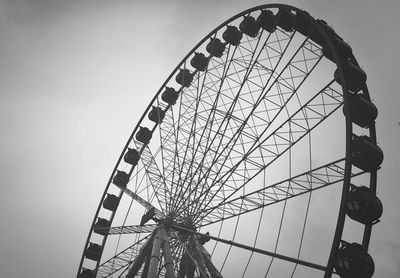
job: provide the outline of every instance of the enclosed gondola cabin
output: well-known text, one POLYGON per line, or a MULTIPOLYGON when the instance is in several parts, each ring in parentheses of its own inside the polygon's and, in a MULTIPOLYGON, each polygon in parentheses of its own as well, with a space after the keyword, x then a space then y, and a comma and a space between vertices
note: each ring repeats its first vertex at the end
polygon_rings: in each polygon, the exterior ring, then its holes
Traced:
POLYGON ((117 207, 118 209, 119 202, 119 198, 115 195, 111 194, 107 194, 107 195, 103 202, 103 208, 104 208, 111 211, 116 211, 117 207))
POLYGON ((180 69, 180 70, 175 79, 177 83, 183 86, 184 87, 189 87, 189 86, 193 80, 193 74, 187 69, 180 69))
POLYGON ((293 13, 289 10, 285 8, 280 8, 276 16, 277 20, 277 26, 278 26, 285 30, 285 31, 290 32, 294 29, 295 23, 296 18, 294 13, 293 13))
POLYGON ((225 44, 221 42, 218 38, 211 38, 209 43, 206 46, 206 51, 211 55, 218 58, 222 57, 223 54, 225 50, 225 44))
POLYGON ((174 89, 170 87, 166 87, 163 93, 162 94, 161 99, 165 102, 171 105, 175 104, 179 96, 179 93, 174 89))
MULTIPOLYGON (((363 94, 357 94, 349 93, 348 96, 349 103, 348 101, 350 116, 352 122, 363 128, 366 128, 373 124, 378 115, 378 111, 375 105, 370 101, 365 98, 363 94)), ((343 111, 346 116, 347 106, 343 106, 343 111)))
POLYGON ((257 18, 257 22, 260 27, 270 33, 274 32, 276 29, 276 18, 272 11, 268 10, 262 10, 260 15, 257 18))
POLYGON ((111 225, 111 222, 106 219, 102 218, 98 218, 97 221, 94 226, 93 231, 98 234, 103 235, 103 236, 108 234, 108 231, 111 225))
MULTIPOLYGON (((329 48, 326 39, 322 33, 321 32, 319 28, 315 28, 308 37, 314 42, 322 47, 322 49, 326 49, 329 48)), ((329 38, 333 37, 335 33, 333 29, 327 24, 327 22, 321 19, 317 19, 316 21, 318 26, 319 27, 325 32, 328 37, 329 38)))
POLYGON ((257 35, 259 31, 260 27, 256 21, 254 17, 250 16, 245 16, 239 26, 240 31, 249 36, 250 37, 255 38, 257 35))
POLYGON ((202 53, 198 53, 196 52, 190 62, 191 66, 200 71, 205 71, 207 68, 209 63, 209 59, 202 53))
POLYGON ((135 149, 128 148, 128 150, 125 154, 124 157, 124 161, 127 163, 133 165, 131 166, 136 166, 140 158, 140 156, 139 152, 135 149))
MULTIPOLYGON (((344 79, 346 86, 347 89, 355 93, 356 93, 363 89, 364 88, 366 83, 367 77, 366 73, 358 66, 349 61, 347 61, 344 65, 342 69, 343 71, 344 79)), ((338 68, 334 73, 334 77, 337 82, 341 85, 344 86, 340 78, 339 72, 338 68)))
POLYGON ((156 123, 161 123, 165 116, 165 112, 159 107, 157 107, 153 106, 151 111, 149 112, 148 116, 149 120, 150 120, 156 123))
POLYGON ((307 37, 308 36, 312 33, 311 32, 315 30, 315 28, 311 21, 312 19, 310 15, 306 12, 305 11, 301 12, 297 12, 295 16, 294 25, 295 30, 303 35, 307 37))
POLYGON ((243 35, 242 34, 240 30, 238 30, 238 28, 234 26, 227 26, 227 28, 224 32, 222 36, 223 38, 227 43, 232 45, 235 46, 239 45, 243 35))
POLYGON ((138 132, 137 132, 135 137, 137 141, 142 142, 144 144, 148 144, 152 137, 152 132, 146 127, 140 127, 138 132))
POLYGON ((348 196, 347 205, 347 213, 350 218, 360 223, 367 225, 372 223, 378 220, 381 216, 383 212, 383 207, 381 202, 377 196, 370 191, 367 187, 363 186, 364 187, 353 187, 348 196))
POLYGON ((356 243, 344 243, 338 251, 337 256, 335 262, 335 268, 337 272, 341 278, 369 278, 373 275, 375 268, 374 263, 372 258, 362 247, 362 246, 356 243))
MULTIPOLYGON (((345 61, 347 61, 352 55, 352 49, 349 44, 348 44, 341 38, 335 34, 332 39, 333 45, 335 49, 340 60, 345 61)), ((326 45, 323 49, 323 53, 325 57, 333 62, 335 62, 334 56, 332 54, 330 50, 326 45)))
POLYGON ((365 136, 359 136, 353 135, 352 141, 352 145, 351 160, 353 165, 365 171, 370 171, 375 170, 379 167, 383 160, 383 153, 381 149, 370 141, 369 137, 365 136))
POLYGON ((102 249, 103 248, 99 245, 94 243, 89 243, 89 247, 86 249, 85 253, 85 257, 91 260, 95 261, 99 261, 101 257, 102 249))
POLYGON ((95 274, 93 270, 88 269, 84 268, 82 268, 82 270, 80 274, 79 273, 79 278, 95 278, 95 274))
POLYGON ((129 180, 129 176, 126 172, 117 170, 117 172, 113 179, 113 183, 119 187, 121 188, 125 188, 126 187, 129 180))

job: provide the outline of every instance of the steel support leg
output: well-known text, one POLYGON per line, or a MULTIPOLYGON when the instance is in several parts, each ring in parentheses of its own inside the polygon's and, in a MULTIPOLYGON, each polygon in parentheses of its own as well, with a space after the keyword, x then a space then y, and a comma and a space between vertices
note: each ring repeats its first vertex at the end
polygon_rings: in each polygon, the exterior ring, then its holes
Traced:
POLYGON ((214 265, 211 260, 211 256, 204 247, 203 245, 196 241, 197 248, 199 249, 203 256, 204 261, 209 273, 210 273, 211 277, 212 278, 223 278, 219 271, 217 269, 214 265))
POLYGON ((163 241, 162 245, 163 255, 165 263, 166 271, 166 277, 169 278, 175 278, 175 274, 173 266, 173 259, 171 253, 170 247, 170 243, 168 235, 165 229, 163 228, 161 228, 163 237, 163 241))
POLYGON ((163 241, 162 229, 158 229, 154 238, 152 251, 151 254, 150 263, 147 277, 150 278, 156 278, 158 269, 158 266, 161 258, 160 256, 162 243, 163 241))

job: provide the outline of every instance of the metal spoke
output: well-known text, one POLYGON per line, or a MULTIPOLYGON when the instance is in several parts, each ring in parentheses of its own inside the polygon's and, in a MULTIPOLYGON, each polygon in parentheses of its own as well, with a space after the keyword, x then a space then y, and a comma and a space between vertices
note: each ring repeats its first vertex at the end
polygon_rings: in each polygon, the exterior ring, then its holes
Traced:
POLYGON ((265 255, 275 258, 302 265, 308 267, 324 271, 326 270, 326 267, 306 261, 297 259, 287 256, 273 252, 268 251, 250 246, 249 246, 228 240, 209 235, 206 235, 177 225, 173 225, 173 228, 177 230, 186 232, 201 236, 207 237, 210 239, 227 244, 233 246, 246 250, 265 255))
MULTIPOLYGON (((311 170, 293 177, 262 188, 262 189, 252 192, 246 194, 224 202, 205 210, 205 214, 203 219, 202 226, 204 226, 224 220, 259 209, 285 200, 323 188, 330 185, 336 184, 343 181, 344 177, 344 165, 345 159, 341 159, 311 170)), ((365 171, 360 170, 351 174, 355 177, 365 173, 365 171)))
POLYGON ((150 233, 151 233, 156 229, 158 225, 156 224, 151 224, 147 225, 138 225, 124 226, 105 228, 101 228, 98 230, 107 230, 109 235, 131 234, 150 233))

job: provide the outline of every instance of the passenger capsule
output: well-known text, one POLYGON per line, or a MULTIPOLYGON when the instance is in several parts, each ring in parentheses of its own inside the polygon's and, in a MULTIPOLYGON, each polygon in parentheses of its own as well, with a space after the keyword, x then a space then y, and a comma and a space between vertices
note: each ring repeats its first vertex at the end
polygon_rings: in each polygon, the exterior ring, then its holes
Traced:
POLYGON ((179 95, 177 91, 170 87, 166 87, 164 92, 163 92, 161 97, 163 101, 171 105, 176 103, 176 99, 177 100, 179 95))
MULTIPOLYGON (((347 61, 344 65, 343 69, 344 79, 346 84, 346 88, 351 91, 356 93, 365 87, 367 76, 366 74, 359 66, 355 65, 349 61, 347 61)), ((336 80, 339 84, 343 86, 339 77, 339 73, 338 69, 336 70, 335 71, 334 76, 336 80)))
POLYGON ((126 173, 122 171, 118 171, 117 169, 117 174, 115 175, 113 179, 113 183, 119 187, 124 188, 126 187, 129 180, 129 175, 126 173))
POLYGON ((297 12, 295 16, 294 25, 295 30, 305 36, 309 36, 310 34, 315 28, 312 23, 312 19, 311 17, 307 12, 303 11, 304 12, 297 12))
POLYGON ((137 141, 141 142, 145 144, 147 144, 150 140, 152 137, 152 132, 146 127, 140 127, 138 132, 137 132, 135 137, 137 141))
POLYGON ((148 117, 150 120, 156 123, 161 123, 165 116, 165 112, 159 107, 157 107, 153 106, 151 111, 149 112, 148 117))
POLYGON ((132 149, 128 148, 128 150, 125 154, 124 157, 124 161, 127 163, 131 164, 132 166, 136 166, 140 158, 140 154, 139 153, 136 149, 132 149))
POLYGON ((191 60, 190 65, 191 63, 191 66, 200 71, 205 71, 207 68, 209 63, 209 59, 202 53, 198 53, 196 52, 194 56, 191 60))
MULTIPOLYGON (((332 40, 333 40, 333 45, 338 55, 340 60, 345 61, 347 61, 352 55, 352 49, 349 44, 348 44, 341 38, 336 35, 335 35, 332 40)), ((334 58, 331 52, 328 48, 327 46, 323 48, 323 53, 325 57, 333 62, 335 62, 334 58)))
MULTIPOLYGON (((376 107, 372 102, 368 100, 361 94, 357 94, 349 93, 349 105, 350 109, 349 109, 352 122, 363 128, 366 128, 373 124, 378 115, 378 111, 376 107)), ((344 106, 342 111, 346 112, 346 107, 344 106)))
POLYGON ((148 222, 150 220, 154 218, 155 214, 155 208, 153 207, 150 209, 142 216, 140 224, 142 226, 148 222))
POLYGON ((211 234, 208 232, 207 232, 203 235, 199 235, 198 239, 200 244, 203 245, 207 242, 211 240, 210 239, 208 236, 211 234))
MULTIPOLYGON (((319 45, 324 49, 328 48, 328 44, 325 38, 321 32, 316 28, 313 31, 310 35, 310 39, 319 45)), ((335 35, 335 31, 323 20, 321 19, 317 19, 316 21, 319 26, 325 31, 329 38, 333 37, 335 35)))
POLYGON ((89 269, 83 268, 82 269, 82 270, 79 276, 79 278, 95 278, 95 276, 94 271, 89 269))
POLYGON ((94 243, 90 243, 88 248, 86 249, 85 253, 85 257, 92 260, 97 261, 99 261, 101 257, 102 249, 103 248, 99 245, 94 243))
POLYGON ((254 17, 250 16, 245 16, 239 26, 240 31, 252 38, 256 37, 259 31, 260 27, 257 23, 254 17))
POLYGON ((365 225, 370 224, 378 220, 381 216, 383 212, 383 207, 381 202, 378 197, 374 194, 366 187, 362 186, 363 187, 354 187, 349 193, 347 204, 347 213, 350 218, 365 225))
POLYGON ((257 21, 258 25, 263 29, 271 33, 275 31, 276 29, 276 18, 272 11, 268 10, 262 10, 260 15, 258 16, 257 21))
POLYGON ((224 32, 222 38, 228 43, 234 46, 235 46, 239 45, 243 35, 242 34, 240 30, 238 30, 238 28, 234 26, 227 26, 227 28, 224 32))
POLYGON ((353 135, 352 142, 352 151, 351 156, 352 164, 357 167, 365 171, 370 171, 375 170, 379 167, 383 160, 383 153, 381 149, 376 145, 370 142, 370 138, 366 136, 357 136, 353 135))
POLYGON ((295 19, 295 14, 293 13, 289 10, 284 8, 280 8, 277 14, 277 26, 279 26, 283 29, 288 32, 292 31, 294 29, 295 19))
POLYGON ((111 225, 111 222, 107 220, 102 218, 98 218, 98 219, 94 226, 93 231, 98 234, 103 235, 107 235, 108 233, 108 231, 111 225))
POLYGON ((345 278, 369 278, 373 276, 374 270, 374 263, 372 258, 362 247, 362 246, 356 243, 345 243, 339 250, 335 262, 335 268, 340 277, 345 278))
POLYGON ((211 38, 209 43, 207 44, 206 48, 207 52, 213 56, 218 58, 222 57, 223 53, 225 50, 225 44, 221 42, 218 38, 211 38))
POLYGON ((117 208, 119 204, 119 198, 116 196, 112 194, 107 194, 107 195, 103 202, 103 208, 107 209, 111 211, 116 211, 117 208))
POLYGON ((180 69, 180 70, 175 79, 177 83, 183 86, 184 87, 188 87, 191 83, 193 80, 193 74, 187 69, 180 69))

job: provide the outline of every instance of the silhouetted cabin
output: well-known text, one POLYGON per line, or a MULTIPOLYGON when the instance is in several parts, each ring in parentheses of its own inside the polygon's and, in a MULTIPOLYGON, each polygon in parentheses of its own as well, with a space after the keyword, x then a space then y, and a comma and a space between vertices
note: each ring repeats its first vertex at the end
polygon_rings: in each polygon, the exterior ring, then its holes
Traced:
POLYGON ((215 57, 216 57, 220 58, 225 50, 225 44, 221 42, 218 38, 211 38, 209 43, 207 44, 206 49, 209 54, 215 57))
POLYGON ((240 31, 252 38, 256 37, 259 31, 260 27, 256 21, 254 17, 250 16, 245 16, 239 26, 240 31))
POLYGON ((353 135, 352 142, 352 152, 351 157, 353 165, 363 170, 368 171, 376 170, 379 167, 383 160, 383 153, 381 149, 375 144, 371 143, 370 138, 366 136, 357 136, 353 135))
MULTIPOLYGON (((352 122, 359 126, 364 128, 368 127, 375 122, 378 114, 378 110, 374 104, 365 98, 363 94, 358 94, 348 93, 349 101, 349 110, 352 122)), ((346 105, 343 108, 344 113, 346 113, 346 105)))
POLYGON ((230 44, 234 46, 235 46, 239 45, 243 35, 242 34, 240 30, 237 27, 233 26, 227 26, 227 28, 224 32, 222 36, 225 41, 230 44))
POLYGON ((179 95, 177 91, 170 87, 166 87, 164 92, 163 92, 161 97, 163 101, 171 105, 176 103, 176 99, 177 100, 179 95))
MULTIPOLYGON (((328 47, 327 41, 326 40, 322 33, 316 28, 310 35, 309 38, 313 41, 319 45, 324 49, 327 49, 328 47)), ((322 28, 326 33, 329 38, 334 37, 335 32, 325 21, 321 19, 317 19, 316 21, 318 26, 322 28)))
POLYGON ((265 30, 271 33, 275 31, 276 29, 276 18, 272 11, 268 10, 262 10, 260 15, 257 18, 257 22, 260 27, 265 30))
POLYGON ((210 239, 208 236, 211 234, 208 232, 207 232, 203 235, 199 235, 198 240, 201 245, 203 245, 207 242, 211 240, 210 239))
POLYGON ((126 187, 129 180, 129 175, 126 173, 122 171, 117 170, 117 174, 115 175, 113 179, 113 183, 119 187, 124 188, 126 187))
POLYGON ((356 243, 345 243, 338 251, 337 256, 335 262, 335 268, 340 277, 345 278, 369 278, 373 275, 375 268, 373 260, 371 256, 364 250, 362 246, 356 243))
POLYGON ((312 23, 312 18, 307 12, 303 11, 304 12, 297 12, 295 16, 294 25, 295 30, 305 36, 309 36, 316 28, 312 23))
MULTIPOLYGON (((334 47, 339 57, 338 58, 343 61, 347 61, 352 55, 352 49, 350 45, 345 42, 342 38, 335 34, 331 39, 334 47)), ((326 45, 323 49, 323 53, 325 57, 333 62, 335 62, 334 58, 331 52, 327 46, 326 45)))
POLYGON ((116 196, 112 194, 107 194, 107 195, 103 202, 103 206, 104 208, 112 211, 116 211, 117 208, 119 204, 119 198, 116 196))
POLYGON ((142 227, 145 224, 155 216, 155 209, 154 207, 150 209, 142 216, 140 224, 142 227))
POLYGON ((98 234, 103 235, 107 235, 110 227, 111 225, 110 221, 107 220, 102 218, 98 218, 98 219, 94 226, 93 231, 98 234))
POLYGON ((144 127, 140 127, 138 132, 137 132, 135 137, 137 141, 141 142, 145 144, 147 144, 150 140, 152 137, 152 133, 148 128, 144 127))
POLYGON ((293 30, 295 25, 296 15, 289 10, 285 8, 280 8, 276 16, 277 20, 277 26, 279 26, 286 31, 289 32, 293 30))
POLYGON ((207 68, 209 63, 209 59, 202 53, 198 53, 196 52, 190 62, 191 66, 200 71, 205 71, 207 68))
POLYGON ((188 87, 191 83, 193 80, 193 74, 187 69, 180 69, 180 70, 175 79, 177 83, 183 86, 184 87, 188 87))
MULTIPOLYGON (((367 76, 366 74, 359 66, 355 65, 349 61, 344 64, 344 65, 342 69, 346 86, 347 89, 356 93, 365 87, 367 76)), ((339 77, 339 73, 338 69, 334 72, 334 76, 337 82, 343 86, 339 77)))
POLYGON ((160 123, 164 118, 165 116, 165 112, 159 107, 157 107, 153 106, 151 111, 149 112, 148 117, 150 120, 156 123, 160 123))
POLYGON ((79 276, 79 278, 95 278, 95 276, 94 271, 89 269, 83 268, 82 269, 82 270, 79 276))
POLYGON ((139 152, 135 149, 128 148, 128 150, 125 154, 124 157, 124 161, 127 163, 131 164, 132 166, 136 166, 140 158, 140 156, 139 152))
POLYGON ((383 207, 381 202, 378 197, 374 194, 366 187, 362 186, 363 187, 354 187, 349 193, 347 204, 347 213, 350 218, 354 220, 363 224, 370 224, 378 220, 381 216, 383 212, 383 207))
POLYGON ((99 261, 100 260, 102 251, 102 247, 100 245, 93 243, 89 243, 89 247, 86 249, 85 253, 85 257, 92 260, 97 261, 99 261))

